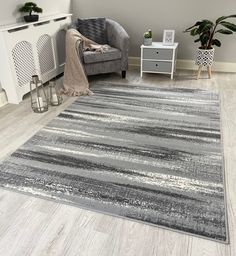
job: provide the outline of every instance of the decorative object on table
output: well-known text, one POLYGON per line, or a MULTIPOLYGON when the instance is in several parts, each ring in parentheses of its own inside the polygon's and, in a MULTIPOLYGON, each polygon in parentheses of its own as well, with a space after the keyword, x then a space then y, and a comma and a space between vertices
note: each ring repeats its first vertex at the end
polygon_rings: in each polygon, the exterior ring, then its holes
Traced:
POLYGON ((143 45, 148 46, 152 45, 152 32, 150 28, 149 30, 144 33, 143 38, 143 45))
POLYGON ((28 13, 28 15, 25 15, 24 18, 25 22, 34 22, 38 21, 39 17, 39 15, 35 14, 32 13, 42 13, 43 11, 43 9, 37 6, 38 5, 32 2, 26 2, 19 10, 19 12, 26 13, 28 13))
POLYGON ((175 31, 176 30, 164 30, 163 35, 163 45, 165 45, 169 46, 174 45, 175 31))
POLYGON ((151 46, 146 46, 142 45, 141 48, 141 65, 140 74, 142 78, 143 73, 157 73, 170 74, 172 80, 174 74, 176 65, 177 53, 178 43, 174 43, 174 45, 166 46, 161 42, 153 42, 151 46))
POLYGON ((218 18, 215 22, 205 19, 197 22, 192 26, 186 29, 184 32, 188 32, 191 36, 195 36, 199 37, 193 41, 196 42, 200 42, 200 46, 196 52, 196 60, 195 64, 199 66, 197 76, 197 80, 200 76, 202 67, 207 67, 208 71, 208 77, 211 78, 211 67, 213 62, 214 56, 214 50, 213 46, 221 47, 221 43, 219 39, 216 38, 217 34, 223 34, 228 35, 233 34, 236 30, 236 26, 234 23, 226 21, 225 19, 236 18, 236 15, 230 15, 228 16, 223 16, 218 18))
POLYGON ((53 106, 56 106, 60 105, 63 101, 63 99, 59 92, 57 85, 55 80, 51 80, 53 81, 49 81, 49 94, 48 96, 49 104, 53 106))
POLYGON ((188 81, 180 88, 163 88, 155 86, 102 83, 93 85, 94 97, 82 97, 67 108, 3 162, 0 166, 0 186, 17 191, 70 204, 79 207, 123 217, 133 220, 174 230, 222 242, 228 241, 226 208, 225 204, 224 169, 221 136, 219 93, 212 91, 188 88, 188 81))
POLYGON ((47 111, 48 111, 48 101, 44 87, 42 81, 40 80, 39 79, 38 75, 34 75, 32 76, 32 80, 30 83, 30 88, 31 102, 31 106, 34 112, 37 113, 43 113, 47 111))

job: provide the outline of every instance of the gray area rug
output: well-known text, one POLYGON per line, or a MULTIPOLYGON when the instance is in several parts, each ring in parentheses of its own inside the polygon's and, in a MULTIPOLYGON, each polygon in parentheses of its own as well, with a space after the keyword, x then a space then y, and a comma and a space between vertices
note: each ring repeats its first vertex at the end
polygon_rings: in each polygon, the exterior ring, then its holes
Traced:
POLYGON ((220 126, 220 117, 219 94, 212 92, 194 89, 168 88, 160 88, 144 86, 105 84, 98 84, 93 86, 94 96, 80 98, 60 114, 8 158, 0 166, 0 186, 49 199, 57 200, 93 210, 120 216, 147 223, 181 231, 215 240, 224 242, 228 240, 225 209, 224 188, 224 173, 220 126))

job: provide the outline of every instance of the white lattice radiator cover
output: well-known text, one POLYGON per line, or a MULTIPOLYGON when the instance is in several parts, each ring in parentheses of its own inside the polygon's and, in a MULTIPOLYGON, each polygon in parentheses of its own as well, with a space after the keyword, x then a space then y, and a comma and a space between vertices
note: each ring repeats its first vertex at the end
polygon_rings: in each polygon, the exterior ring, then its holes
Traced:
POLYGON ((10 103, 19 103, 24 95, 30 91, 29 83, 33 74, 38 74, 42 82, 46 82, 64 71, 65 53, 65 38, 66 30, 71 22, 71 14, 60 14, 43 18, 40 21, 32 23, 21 23, 9 26, 0 27, 0 45, 1 57, 0 61, 1 65, 0 74, 0 78, 1 84, 7 95, 8 101, 10 103))

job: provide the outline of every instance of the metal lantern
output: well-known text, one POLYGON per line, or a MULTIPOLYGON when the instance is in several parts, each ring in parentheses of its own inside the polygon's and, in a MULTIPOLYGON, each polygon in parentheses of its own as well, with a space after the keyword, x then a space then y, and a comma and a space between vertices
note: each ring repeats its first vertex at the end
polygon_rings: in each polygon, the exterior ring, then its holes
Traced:
POLYGON ((38 113, 42 113, 48 111, 48 103, 45 91, 43 85, 42 81, 40 80, 39 79, 38 75, 34 75, 32 76, 32 80, 30 83, 30 88, 31 102, 31 106, 34 112, 38 113))
POLYGON ((59 92, 57 87, 56 85, 56 81, 54 80, 49 82, 49 101, 50 105, 55 106, 56 106, 60 105, 63 101, 63 99, 59 92))

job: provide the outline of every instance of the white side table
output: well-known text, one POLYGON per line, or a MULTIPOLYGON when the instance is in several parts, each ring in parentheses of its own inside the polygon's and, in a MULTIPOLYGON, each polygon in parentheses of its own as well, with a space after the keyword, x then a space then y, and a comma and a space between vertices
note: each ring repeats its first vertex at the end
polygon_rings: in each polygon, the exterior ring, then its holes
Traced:
POLYGON ((169 74, 171 75, 171 79, 173 79, 174 72, 175 70, 177 53, 178 43, 174 43, 174 45, 168 46, 162 44, 162 42, 153 42, 151 46, 146 46, 142 45, 141 48, 141 78, 144 72, 145 73, 158 73, 169 74))

